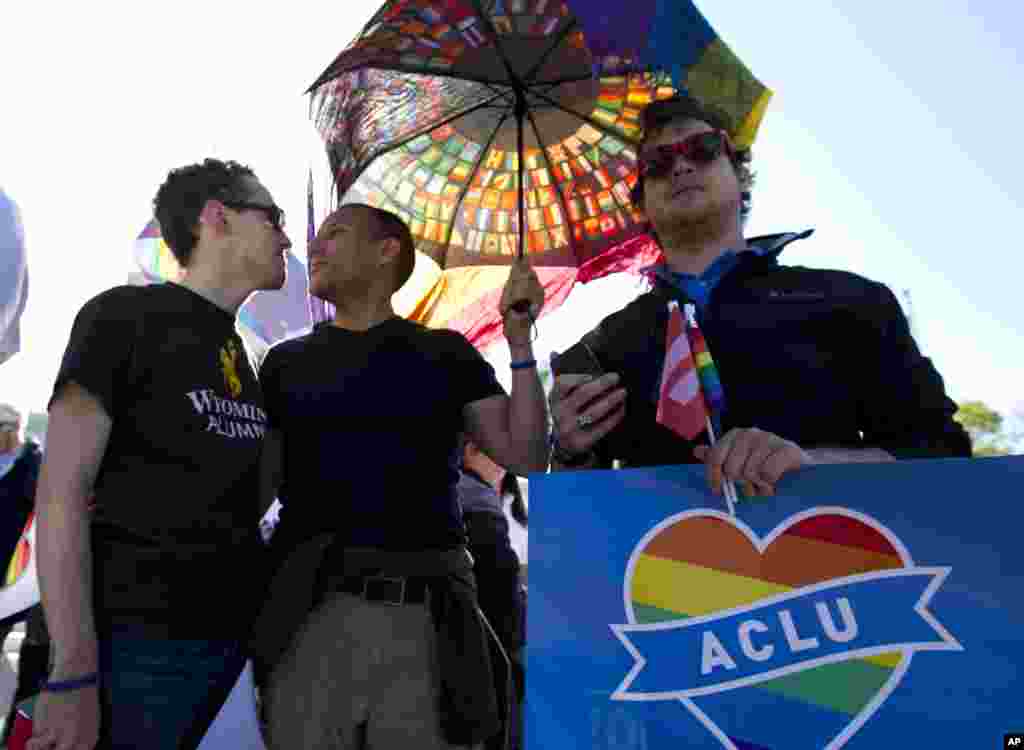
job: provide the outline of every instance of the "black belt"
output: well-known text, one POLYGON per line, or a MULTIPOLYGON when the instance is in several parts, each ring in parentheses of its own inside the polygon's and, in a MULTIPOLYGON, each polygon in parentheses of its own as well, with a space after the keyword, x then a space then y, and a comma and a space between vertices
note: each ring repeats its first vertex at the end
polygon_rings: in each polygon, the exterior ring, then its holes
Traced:
POLYGON ((386 603, 392 605, 421 604, 426 601, 430 583, 433 579, 421 577, 346 576, 327 580, 328 590, 352 594, 370 602, 386 603))

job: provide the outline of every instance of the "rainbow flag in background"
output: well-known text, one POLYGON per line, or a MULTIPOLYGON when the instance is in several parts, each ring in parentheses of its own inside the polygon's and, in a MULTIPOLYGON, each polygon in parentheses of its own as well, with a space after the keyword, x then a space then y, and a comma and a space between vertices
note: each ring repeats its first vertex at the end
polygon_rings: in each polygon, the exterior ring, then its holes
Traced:
POLYGON ((6 571, 3 585, 6 587, 13 585, 27 568, 31 557, 31 546, 28 540, 28 533, 35 519, 35 515, 33 511, 29 516, 6 571))
MULTIPOLYGON (((837 577, 904 566, 899 553, 883 535, 854 520, 837 516, 809 518, 787 529, 762 555, 736 527, 712 516, 689 518, 667 527, 647 543, 637 560, 629 586, 630 600, 638 623, 676 621, 717 613, 837 577)), ((900 652, 894 652, 832 664, 760 683, 752 689, 771 695, 785 715, 794 712, 784 706, 809 706, 841 722, 856 716, 881 690, 902 658, 900 652)), ((730 737, 738 748, 756 747, 739 738, 730 737)), ((724 693, 721 700, 736 700, 735 695, 724 693)))
MULTIPOLYGON (((308 173, 307 190, 307 271, 308 275, 308 257, 309 249, 316 235, 316 225, 314 199, 314 185, 311 167, 308 173)), ((312 324, 315 324, 333 319, 334 315, 333 305, 309 294, 308 299, 309 312, 312 324)))

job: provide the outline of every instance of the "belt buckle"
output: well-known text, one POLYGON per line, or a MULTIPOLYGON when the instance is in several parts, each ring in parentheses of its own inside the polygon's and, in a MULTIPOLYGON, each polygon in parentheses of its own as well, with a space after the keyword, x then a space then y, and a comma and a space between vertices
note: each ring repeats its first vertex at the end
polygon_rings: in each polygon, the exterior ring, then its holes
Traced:
POLYGON ((406 581, 405 577, 395 577, 369 576, 364 578, 363 589, 363 598, 367 601, 375 601, 392 606, 400 606, 405 603, 406 581), (397 598, 393 598, 389 597, 377 599, 371 599, 369 594, 371 583, 377 583, 397 585, 397 598))

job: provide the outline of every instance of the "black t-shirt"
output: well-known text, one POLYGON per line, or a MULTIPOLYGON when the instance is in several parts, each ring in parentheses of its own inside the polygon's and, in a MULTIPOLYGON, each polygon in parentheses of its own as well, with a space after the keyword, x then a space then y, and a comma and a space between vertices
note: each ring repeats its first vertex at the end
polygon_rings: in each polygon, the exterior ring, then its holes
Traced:
POLYGON ((461 334, 447 330, 432 330, 396 316, 362 333, 322 323, 309 335, 277 344, 267 355, 259 372, 272 428, 281 430, 284 438, 284 476, 279 495, 282 505, 280 529, 283 539, 329 531, 337 533, 339 545, 402 549, 446 548, 466 542, 455 486, 458 480, 457 443, 466 404, 504 393, 491 367, 461 334))
POLYGON ((267 419, 255 374, 234 324, 234 317, 183 286, 164 284, 149 287, 116 287, 88 301, 77 316, 54 389, 55 399, 65 384, 73 381, 99 399, 113 424, 95 483, 95 508, 92 522, 95 602, 98 627, 132 623, 168 637, 244 637, 241 629, 255 604, 253 594, 264 582, 259 580, 258 457, 267 419))

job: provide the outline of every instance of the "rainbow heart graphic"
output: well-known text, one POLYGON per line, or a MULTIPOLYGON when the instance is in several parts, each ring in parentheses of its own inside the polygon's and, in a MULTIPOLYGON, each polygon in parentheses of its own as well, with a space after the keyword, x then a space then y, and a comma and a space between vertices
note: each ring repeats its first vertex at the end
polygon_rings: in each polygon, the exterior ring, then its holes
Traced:
POLYGON ((728 750, 831 750, 844 746, 886 701, 907 672, 914 652, 964 650, 927 609, 927 604, 951 570, 943 567, 917 567, 900 539, 874 519, 842 507, 820 507, 791 516, 762 539, 740 520, 712 510, 686 511, 660 522, 637 543, 626 570, 624 593, 627 624, 610 626, 636 662, 612 698, 627 701, 678 700, 728 750))

